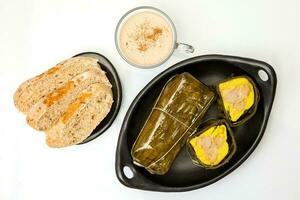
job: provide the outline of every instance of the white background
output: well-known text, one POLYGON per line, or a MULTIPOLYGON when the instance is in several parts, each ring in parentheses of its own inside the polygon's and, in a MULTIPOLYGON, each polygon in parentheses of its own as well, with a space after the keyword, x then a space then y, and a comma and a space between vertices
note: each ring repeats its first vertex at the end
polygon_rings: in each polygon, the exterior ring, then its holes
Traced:
POLYGON ((0 200, 12 199, 42 200, 66 199, 70 200, 85 199, 91 200, 96 199, 186 199, 190 200, 197 199, 299 199, 300 193, 300 130, 299 126, 300 80, 300 1, 254 0, 243 1, 237 0, 218 1, 214 0, 157 1, 71 0, 0 0, 0 200), (114 46, 114 30, 118 20, 127 10, 140 5, 152 5, 165 11, 173 20, 177 28, 179 40, 194 45, 196 50, 194 55, 213 54, 227 54, 254 58, 265 61, 274 66, 278 76, 277 93, 268 125, 262 141, 246 162, 232 173, 213 185, 195 191, 180 193, 167 193, 149 192, 131 189, 119 184, 114 169, 116 144, 123 117, 135 95, 156 75, 173 64, 187 57, 173 57, 160 67, 150 70, 140 70, 132 67, 122 60, 114 46), (37 132, 26 125, 24 116, 15 109, 12 98, 17 86, 25 80, 45 70, 60 61, 83 51, 95 51, 106 55, 116 67, 122 81, 124 97, 120 111, 114 123, 106 133, 88 144, 61 149, 51 149, 46 146, 43 133, 37 132))

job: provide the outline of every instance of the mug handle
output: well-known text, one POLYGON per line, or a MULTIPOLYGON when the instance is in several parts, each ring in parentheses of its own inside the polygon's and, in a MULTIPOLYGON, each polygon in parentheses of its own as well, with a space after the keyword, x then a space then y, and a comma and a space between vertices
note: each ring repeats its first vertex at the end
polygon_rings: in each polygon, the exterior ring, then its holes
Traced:
POLYGON ((186 53, 193 53, 194 51, 194 47, 188 44, 179 42, 176 42, 175 46, 175 50, 176 49, 180 51, 182 51, 186 53))

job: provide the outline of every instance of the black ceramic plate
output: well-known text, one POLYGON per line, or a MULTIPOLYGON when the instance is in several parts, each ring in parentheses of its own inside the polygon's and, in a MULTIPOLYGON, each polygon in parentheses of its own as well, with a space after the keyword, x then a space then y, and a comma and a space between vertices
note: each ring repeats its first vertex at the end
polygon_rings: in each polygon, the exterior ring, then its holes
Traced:
POLYGON ((82 142, 79 144, 83 144, 88 142, 94 139, 99 136, 106 130, 110 127, 116 117, 120 107, 122 98, 122 92, 121 83, 117 73, 116 70, 112 64, 107 58, 100 54, 93 52, 86 52, 75 55, 74 57, 79 56, 81 56, 90 57, 98 59, 99 65, 100 65, 102 70, 106 72, 106 75, 112 85, 112 90, 114 102, 113 103, 110 111, 106 117, 104 119, 95 129, 89 137, 87 138, 82 142))
MULTIPOLYGON (((121 129, 117 147, 115 167, 118 179, 123 184, 129 187, 146 190, 171 192, 186 191, 203 187, 213 183, 224 177, 235 169, 246 160, 256 147, 260 141, 266 128, 272 105, 275 93, 276 85, 276 74, 272 67, 267 63, 251 59, 230 56, 218 55, 208 55, 195 57, 176 64, 163 72, 153 79, 137 96, 131 105, 126 115, 121 129), (227 78, 240 75, 246 75, 252 78, 257 85, 261 95, 257 110, 254 116, 244 124, 238 127, 232 128, 237 144, 237 151, 228 163, 217 169, 205 169, 193 164, 187 152, 186 146, 184 147, 175 160, 167 174, 163 175, 152 175, 142 168, 134 165, 130 153, 133 144, 160 92, 167 80, 174 75, 183 72, 188 72, 209 86, 213 86, 218 82, 227 78), (125 166, 129 167, 133 173, 133 177, 129 178, 125 175, 124 170, 125 166), (260 70, 264 71, 268 77, 268 81, 263 81, 258 74, 260 70)), ((217 102, 208 111, 203 121, 220 117, 221 113, 217 110, 217 102)))

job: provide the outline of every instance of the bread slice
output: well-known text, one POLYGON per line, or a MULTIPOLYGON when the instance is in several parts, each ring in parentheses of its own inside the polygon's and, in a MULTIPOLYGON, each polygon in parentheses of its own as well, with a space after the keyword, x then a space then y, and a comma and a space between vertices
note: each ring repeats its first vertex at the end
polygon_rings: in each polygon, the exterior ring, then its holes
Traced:
POLYGON ((28 112, 27 117, 27 123, 32 127, 38 130, 46 130, 53 126, 61 115, 61 114, 65 112, 71 102, 73 102, 80 92, 85 89, 90 85, 94 83, 102 83, 110 87, 112 87, 108 80, 103 71, 98 68, 91 68, 77 75, 70 80, 63 86, 54 91, 38 101, 28 112))
POLYGON ((58 64, 52 68, 45 72, 29 80, 24 82, 17 90, 14 95, 14 102, 17 108, 22 112, 27 113, 31 109, 33 105, 37 103, 40 99, 45 97, 46 95, 63 86, 67 83, 69 79, 91 68, 98 68, 99 66, 96 59, 87 57, 75 57, 64 61, 58 64))
POLYGON ((88 137, 97 126, 104 118, 109 112, 113 102, 112 92, 110 87, 104 84, 100 83, 91 84, 87 89, 83 90, 69 106, 59 119, 56 124, 46 131, 46 135, 47 137, 46 141, 49 147, 64 147, 80 143, 81 142, 88 137))

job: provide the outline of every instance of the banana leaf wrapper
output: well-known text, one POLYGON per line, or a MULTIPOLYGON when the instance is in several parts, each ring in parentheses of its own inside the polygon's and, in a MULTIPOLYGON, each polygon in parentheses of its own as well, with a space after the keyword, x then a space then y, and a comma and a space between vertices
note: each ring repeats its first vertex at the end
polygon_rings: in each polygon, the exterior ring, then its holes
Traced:
POLYGON ((215 96, 213 92, 205 85, 188 73, 184 72, 171 78, 165 85, 158 98, 150 114, 138 136, 131 150, 131 154, 135 165, 143 167, 151 173, 161 175, 167 173, 177 155, 185 143, 187 137, 195 131, 199 125, 203 116, 213 101, 215 96))

